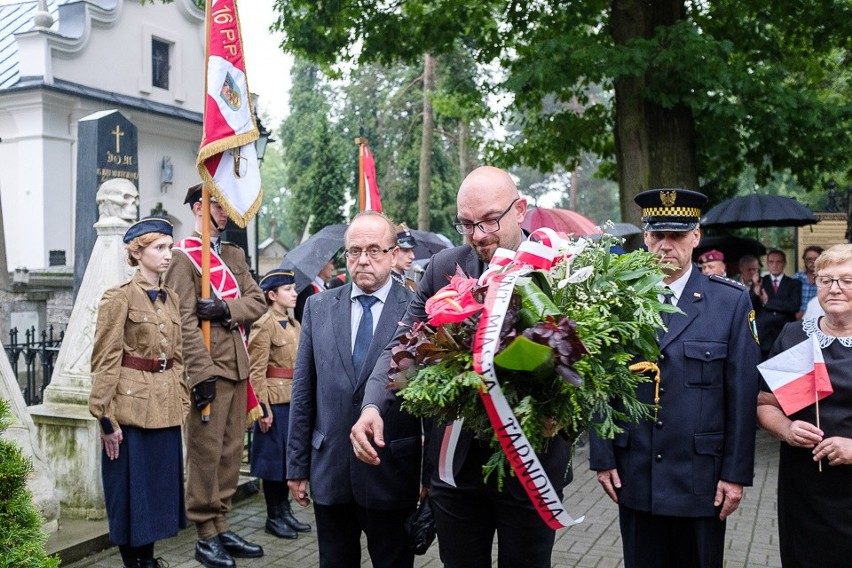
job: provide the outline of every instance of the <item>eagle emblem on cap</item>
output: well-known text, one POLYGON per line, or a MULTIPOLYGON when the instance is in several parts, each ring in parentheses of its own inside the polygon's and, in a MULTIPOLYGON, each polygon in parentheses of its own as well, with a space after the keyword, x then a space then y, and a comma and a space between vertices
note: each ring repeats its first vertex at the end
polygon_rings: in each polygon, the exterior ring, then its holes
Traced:
POLYGON ((674 191, 660 191, 660 200, 663 206, 667 207, 671 207, 675 204, 677 197, 677 193, 674 191))

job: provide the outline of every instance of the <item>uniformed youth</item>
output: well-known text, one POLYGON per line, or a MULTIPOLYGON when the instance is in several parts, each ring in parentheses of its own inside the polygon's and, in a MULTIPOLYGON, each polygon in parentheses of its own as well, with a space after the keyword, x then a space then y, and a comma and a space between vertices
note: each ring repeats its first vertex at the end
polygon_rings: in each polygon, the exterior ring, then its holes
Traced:
POLYGON ((91 363, 92 385, 88 403, 91 414, 100 421, 102 446, 101 466, 110 538, 119 548, 125 568, 155 568, 154 542, 172 536, 186 526, 184 501, 181 427, 189 408, 188 390, 183 375, 181 328, 177 293, 160 281, 172 258, 172 225, 167 219, 150 217, 133 224, 124 235, 128 264, 139 268, 131 280, 105 292, 99 305, 91 363))
POLYGON ((397 283, 404 286, 412 291, 416 291, 417 285, 415 281, 406 274, 412 267, 415 256, 414 250, 417 244, 416 240, 407 226, 403 223, 396 226, 397 232, 397 241, 399 249, 395 264, 392 270, 391 275, 392 279, 397 283))
MULTIPOLYGON (((751 302, 744 286, 722 277, 702 275, 690 260, 700 238, 699 219, 707 198, 698 192, 678 189, 657 189, 639 193, 634 200, 642 208, 646 247, 660 256, 666 276, 663 281, 671 293, 660 299, 675 304, 681 312, 672 314, 659 334, 659 402, 654 419, 635 424, 621 424, 626 431, 610 441, 591 436, 590 465, 606 493, 618 504, 625 567, 722 567, 726 518, 736 510, 743 496, 743 487, 752 484, 755 446, 756 402, 759 381, 756 366, 760 361, 751 302)), ((655 383, 642 383, 636 393, 645 403, 654 403, 655 383)))
POLYGON ((187 381, 191 388, 192 408, 187 419, 187 519, 195 524, 198 536, 194 558, 208 568, 229 568, 235 566, 234 557, 259 557, 263 555, 263 547, 247 541, 230 529, 227 517, 238 484, 244 441, 249 371, 246 327, 265 313, 263 294, 249 272, 244 252, 239 246, 221 240, 220 235, 226 226, 227 214, 215 200, 210 203, 211 267, 210 274, 212 294, 208 299, 201 299, 201 268, 202 188, 200 184, 189 188, 185 201, 191 207, 195 220, 195 233, 175 243, 172 262, 164 280, 177 291, 179 298, 187 381), (200 327, 201 320, 210 321, 210 348, 205 344, 200 327), (205 420, 202 411, 209 405, 209 420, 205 420))
POLYGON ((292 382, 301 325, 287 311, 295 308, 297 297, 293 271, 274 269, 265 275, 259 283, 269 309, 252 327, 249 343, 251 367, 251 384, 265 415, 254 424, 251 452, 251 475, 262 479, 267 511, 265 531, 280 538, 296 539, 299 532, 309 532, 312 526, 298 521, 292 513, 286 474, 286 451, 292 382))

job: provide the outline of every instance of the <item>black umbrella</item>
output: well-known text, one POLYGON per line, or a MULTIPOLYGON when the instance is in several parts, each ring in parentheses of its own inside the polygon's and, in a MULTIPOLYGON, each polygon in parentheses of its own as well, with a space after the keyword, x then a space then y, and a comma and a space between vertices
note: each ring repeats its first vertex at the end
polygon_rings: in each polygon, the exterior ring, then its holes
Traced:
POLYGON ((343 238, 347 225, 337 224, 324 227, 288 252, 281 263, 281 268, 295 271, 296 291, 300 292, 305 289, 343 246, 343 238))
POLYGON ((726 200, 710 209, 701 221, 701 226, 705 228, 720 228, 775 227, 802 226, 817 223, 819 220, 809 208, 792 198, 774 195, 751 194, 726 200))
POLYGON ((747 237, 740 237, 728 235, 723 235, 719 236, 703 236, 698 245, 693 252, 693 260, 697 260, 698 257, 705 252, 712 250, 717 250, 723 253, 726 264, 736 264, 742 256, 749 255, 759 257, 765 255, 767 251, 766 247, 755 239, 747 237))
POLYGON ((415 239, 417 244, 414 249, 415 255, 415 259, 427 259, 443 249, 455 246, 448 238, 443 235, 431 232, 412 229, 410 232, 415 239))

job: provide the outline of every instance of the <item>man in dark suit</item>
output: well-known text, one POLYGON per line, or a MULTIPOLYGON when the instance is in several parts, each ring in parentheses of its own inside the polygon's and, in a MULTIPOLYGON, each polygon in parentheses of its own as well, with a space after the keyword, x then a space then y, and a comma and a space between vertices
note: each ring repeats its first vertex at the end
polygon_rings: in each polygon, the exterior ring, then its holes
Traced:
POLYGON ((775 248, 767 253, 767 266, 770 273, 763 277, 760 288, 759 303, 763 306, 757 310, 756 322, 763 360, 767 358, 770 350, 785 324, 796 319, 796 313, 800 310, 802 289, 802 281, 786 276, 784 272, 786 265, 786 256, 784 252, 775 248))
MULTIPOLYGON (((688 567, 722 567, 726 518, 738 508, 745 486, 751 485, 753 476, 759 353, 751 303, 745 287, 723 277, 702 275, 689 260, 701 237, 698 222, 707 197, 694 191, 665 189, 642 192, 634 200, 642 207, 645 244, 666 263, 664 283, 672 292, 660 300, 675 304, 683 313, 662 316, 668 327, 659 334, 660 361, 659 404, 653 420, 620 425, 626 430, 612 441, 590 436, 590 465, 606 493, 618 506, 626 568, 688 567)), ((654 403, 655 384, 651 381, 640 385, 637 394, 645 403, 654 403)))
POLYGON ((313 295, 308 299, 304 313, 292 389, 287 459, 288 484, 295 500, 302 506, 308 505, 308 482, 314 504, 321 568, 359 568, 361 564, 360 534, 365 532, 373 567, 404 568, 413 566, 413 554, 407 547, 404 522, 417 505, 421 467, 421 421, 400 411, 398 404, 388 410, 388 445, 381 453, 383 464, 376 469, 355 459, 348 437, 351 428, 359 416, 365 385, 376 360, 395 333, 413 294, 392 281, 390 274, 397 252, 395 227, 385 216, 373 211, 365 211, 354 218, 344 237, 348 269, 353 283, 313 295))
MULTIPOLYGON (((442 561, 447 568, 490 568, 492 543, 496 531, 498 538, 499 566, 549 567, 555 534, 539 516, 515 476, 506 476, 504 490, 498 492, 493 475, 488 483, 484 482, 482 467, 493 452, 488 440, 474 438, 470 431, 461 432, 453 459, 453 486, 436 471, 432 474, 430 494, 434 511, 442 561)), ((418 287, 417 294, 409 307, 404 324, 426 320, 425 302, 447 283, 458 267, 472 278, 480 276, 498 247, 515 250, 525 238, 520 226, 526 212, 526 200, 521 196, 508 173, 497 168, 485 166, 475 170, 463 181, 457 196, 457 230, 465 236, 466 245, 441 251, 433 257, 418 287)), ((397 396, 385 388, 390 360, 389 348, 376 365, 367 387, 362 415, 352 430, 353 448, 360 459, 371 464, 382 464, 381 451, 388 446, 387 433, 388 409, 397 403, 397 396)), ((570 445, 564 437, 557 434, 539 458, 555 489, 559 494, 571 478, 570 445)), ((432 430, 427 449, 431 464, 436 464, 447 431, 441 423, 432 430)), ((389 347, 399 342, 397 337, 389 347)))

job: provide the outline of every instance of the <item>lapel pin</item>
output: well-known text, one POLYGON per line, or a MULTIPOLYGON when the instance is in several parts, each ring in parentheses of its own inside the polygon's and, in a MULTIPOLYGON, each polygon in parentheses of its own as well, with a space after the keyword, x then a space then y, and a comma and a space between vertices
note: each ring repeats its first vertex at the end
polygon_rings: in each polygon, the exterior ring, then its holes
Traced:
POLYGON ((700 292, 694 292, 693 295, 696 298, 700 299, 702 297, 700 292))

